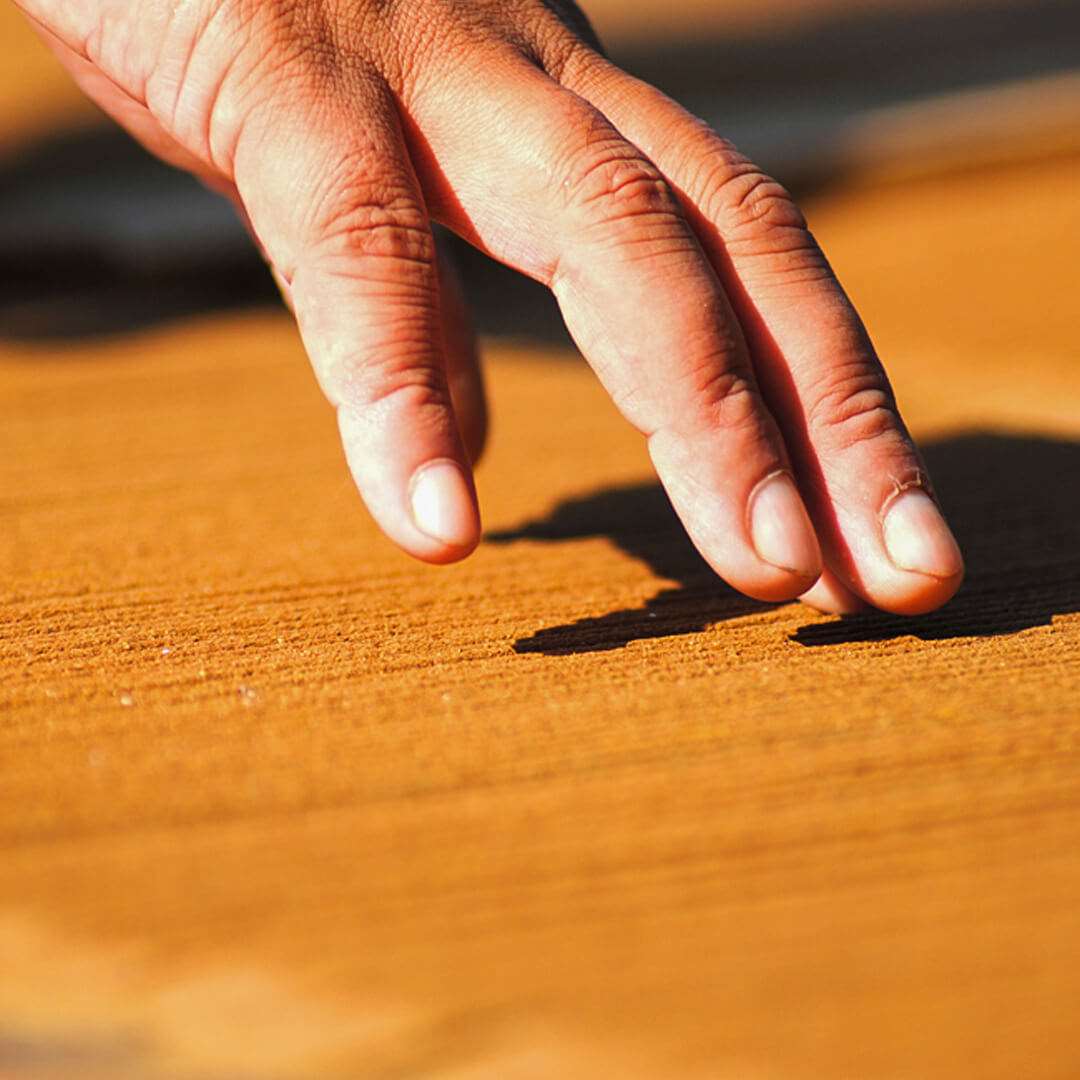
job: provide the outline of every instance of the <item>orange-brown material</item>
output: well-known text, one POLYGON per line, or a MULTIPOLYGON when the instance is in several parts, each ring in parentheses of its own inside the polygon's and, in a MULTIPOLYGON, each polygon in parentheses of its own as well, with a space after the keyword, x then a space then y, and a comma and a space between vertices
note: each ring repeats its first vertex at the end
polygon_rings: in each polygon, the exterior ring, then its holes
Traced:
POLYGON ((467 564, 445 570, 414 565, 377 535, 346 478, 332 423, 285 316, 229 316, 104 342, 47 348, 0 344, 0 1069, 3 1080, 148 1080, 662 1078, 781 1080, 1080 1076, 1080 355, 1076 317, 1080 208, 1076 159, 1051 163, 820 195, 808 213, 878 340, 969 556, 970 581, 950 609, 922 619, 825 619, 796 605, 769 609, 729 594, 696 561, 657 495, 642 447, 578 362, 500 344, 489 348, 496 433, 479 481, 490 538, 467 564))

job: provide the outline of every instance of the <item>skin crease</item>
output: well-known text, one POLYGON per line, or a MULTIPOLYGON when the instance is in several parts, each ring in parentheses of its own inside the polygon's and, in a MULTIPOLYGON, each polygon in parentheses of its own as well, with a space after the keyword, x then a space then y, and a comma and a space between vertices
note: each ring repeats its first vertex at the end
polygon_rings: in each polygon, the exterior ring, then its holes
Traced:
POLYGON ((823 611, 848 612, 871 605, 904 615, 930 611, 951 599, 963 577, 963 563, 869 338, 789 195, 720 137, 656 90, 620 71, 603 56, 581 11, 567 3, 533 0, 17 0, 85 92, 154 152, 232 199, 268 261, 297 321, 317 378, 337 413, 347 460, 367 506, 385 532, 408 553, 433 563, 466 557, 481 537, 471 468, 482 450, 487 415, 475 345, 455 274, 438 256, 433 221, 553 289, 574 339, 623 413, 646 437, 655 467, 692 540, 717 573, 750 596, 775 602, 801 597, 823 611))

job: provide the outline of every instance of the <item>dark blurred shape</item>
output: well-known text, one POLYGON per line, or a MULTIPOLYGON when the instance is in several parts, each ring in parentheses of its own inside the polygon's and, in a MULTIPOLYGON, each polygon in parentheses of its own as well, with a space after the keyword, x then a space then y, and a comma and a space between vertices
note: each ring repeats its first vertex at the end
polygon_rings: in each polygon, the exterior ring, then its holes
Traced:
POLYGON ((873 613, 800 627, 792 639, 806 646, 825 646, 857 641, 883 641, 911 635, 925 641, 1010 634, 1051 623, 1053 616, 1080 612, 1080 501, 1080 442, 977 432, 925 445, 927 463, 966 557, 968 576, 956 599, 940 611, 912 619, 873 613))
MULTIPOLYGON (((925 456, 968 563, 968 577, 958 597, 943 610, 915 619, 872 613, 807 624, 791 637, 804 646, 825 646, 857 641, 882 641, 911 636, 926 640, 1002 635, 1049 624, 1054 615, 1080 611, 1080 506, 1072 495, 1080 489, 1080 443, 992 433, 963 434, 925 445, 925 456)), ((739 595, 720 581, 692 546, 659 485, 647 484, 607 490, 561 503, 545 518, 516 530, 489 535, 487 541, 500 544, 529 540, 555 543, 595 536, 607 536, 624 552, 646 563, 657 576, 679 583, 658 593, 642 608, 623 610, 543 629, 514 643, 516 652, 560 655, 616 649, 639 639, 696 633, 722 621, 763 610, 768 607, 739 595)))
POLYGON ((129 330, 203 311, 271 300, 276 294, 272 280, 231 206, 187 175, 157 161, 117 128, 64 135, 36 146, 0 171, 0 332, 15 338, 50 339, 129 330))
MULTIPOLYGON (((673 41, 615 50, 615 60, 678 98, 800 195, 830 182, 845 168, 844 135, 885 107, 970 89, 1076 69, 1080 62, 1080 4, 1073 0, 1026 0, 1008 4, 959 3, 932 10, 842 12, 816 20, 776 21, 765 31, 673 41)), ((0 168, 0 334, 26 338, 75 336, 129 329, 203 310, 277 300, 269 276, 228 204, 185 176, 156 162, 115 128, 87 134, 59 136, 0 168)), ((567 335, 548 291, 499 266, 464 245, 456 244, 481 331, 564 342, 567 335)))
POLYGON ((1080 63, 1080 4, 1073 0, 1034 0, 994 5, 963 1, 933 9, 852 11, 774 25, 765 30, 732 38, 661 44, 657 49, 628 51, 616 58, 632 72, 654 83, 702 117, 761 166, 800 192, 828 183, 834 176, 838 143, 851 121, 886 107, 979 88, 1075 70, 1080 63))

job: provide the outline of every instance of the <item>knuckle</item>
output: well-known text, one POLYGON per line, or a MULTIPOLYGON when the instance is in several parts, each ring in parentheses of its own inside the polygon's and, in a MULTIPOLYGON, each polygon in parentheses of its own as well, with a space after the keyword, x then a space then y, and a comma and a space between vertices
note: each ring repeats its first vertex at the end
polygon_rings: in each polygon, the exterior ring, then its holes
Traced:
POLYGON ((756 429, 760 425, 761 409, 760 395, 749 373, 731 365, 727 358, 711 357, 689 369, 684 378, 700 426, 731 433, 756 429))
POLYGON ((758 168, 722 140, 712 138, 704 179, 697 185, 702 192, 700 204, 711 219, 726 222, 734 236, 758 237, 777 231, 799 230, 804 233, 808 224, 791 195, 784 186, 758 168))
POLYGON ((729 431, 738 431, 758 428, 760 418, 760 399, 757 391, 750 379, 744 373, 728 371, 716 373, 700 387, 701 399, 714 426, 729 431))
POLYGON ((571 207, 584 213, 593 221, 609 223, 657 215, 669 216, 677 213, 677 206, 673 195, 659 170, 613 131, 607 128, 606 123, 598 129, 595 123, 591 136, 573 153, 568 166, 564 171, 562 184, 567 202, 571 207))
POLYGON ((806 222, 790 194, 782 185, 765 174, 754 171, 729 181, 732 211, 749 227, 776 228, 805 228, 806 222))
POLYGON ((899 436, 899 420, 893 395, 883 374, 875 367, 861 360, 835 368, 815 390, 812 407, 808 411, 808 424, 812 430, 829 434, 830 440, 844 449, 899 436))
POLYGON ((334 399, 337 406, 359 411, 403 409, 413 414, 434 408, 445 409, 448 394, 444 372, 433 356, 430 342, 417 341, 410 347, 399 347, 363 365, 353 366, 336 381, 334 399))
POLYGON ((225 174, 232 174, 240 138, 248 120, 265 110, 297 112, 325 91, 334 51, 325 20, 292 0, 203 0, 199 3, 171 4, 160 32, 160 45, 146 75, 142 97, 150 112, 182 145, 225 174))
POLYGON ((372 265, 385 264, 388 272, 399 273, 406 267, 412 267, 426 278, 434 273, 435 243, 425 212, 412 195, 354 182, 337 191, 312 224, 315 241, 325 256, 351 262, 361 262, 372 265))

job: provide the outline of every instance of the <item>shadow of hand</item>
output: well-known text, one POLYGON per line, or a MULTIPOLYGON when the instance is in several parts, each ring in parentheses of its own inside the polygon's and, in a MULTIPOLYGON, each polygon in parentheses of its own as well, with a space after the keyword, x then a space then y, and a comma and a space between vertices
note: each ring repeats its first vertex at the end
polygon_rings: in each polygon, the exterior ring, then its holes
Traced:
POLYGON ((520 529, 487 535, 487 541, 499 544, 528 540, 556 543, 599 536, 607 537, 626 553, 644 562, 657 576, 677 583, 675 587, 662 589, 641 608, 626 609, 547 628, 514 643, 518 653, 567 654, 618 649, 635 640, 697 633, 715 622, 766 609, 765 605, 741 595, 724 584, 698 554, 684 531, 659 484, 642 484, 608 489, 560 503, 546 518, 529 524, 520 529))
MULTIPOLYGON (((948 607, 927 616, 908 618, 872 613, 805 625, 792 634, 792 641, 811 647, 914 636, 927 640, 1006 634, 1049 623, 1054 615, 1080 610, 1080 443, 991 433, 969 433, 925 445, 927 463, 967 559, 969 576, 960 594, 948 607)), ((617 649, 635 640, 696 633, 715 623, 769 609, 765 605, 742 596, 722 583, 693 548, 658 484, 645 484, 604 490, 560 503, 548 516, 518 529, 488 535, 488 542, 503 544, 524 540, 558 543, 602 535, 675 586, 661 590, 642 608, 621 610, 546 628, 515 642, 516 652, 560 655, 617 649)))
POLYGON ((817 646, 914 636, 923 640, 1002 635, 1050 623, 1054 615, 1080 610, 1080 443, 1027 436, 972 432, 923 446, 927 464, 967 561, 967 577, 961 592, 947 607, 925 616, 905 618, 872 613, 801 627, 792 638, 803 645, 817 646))

